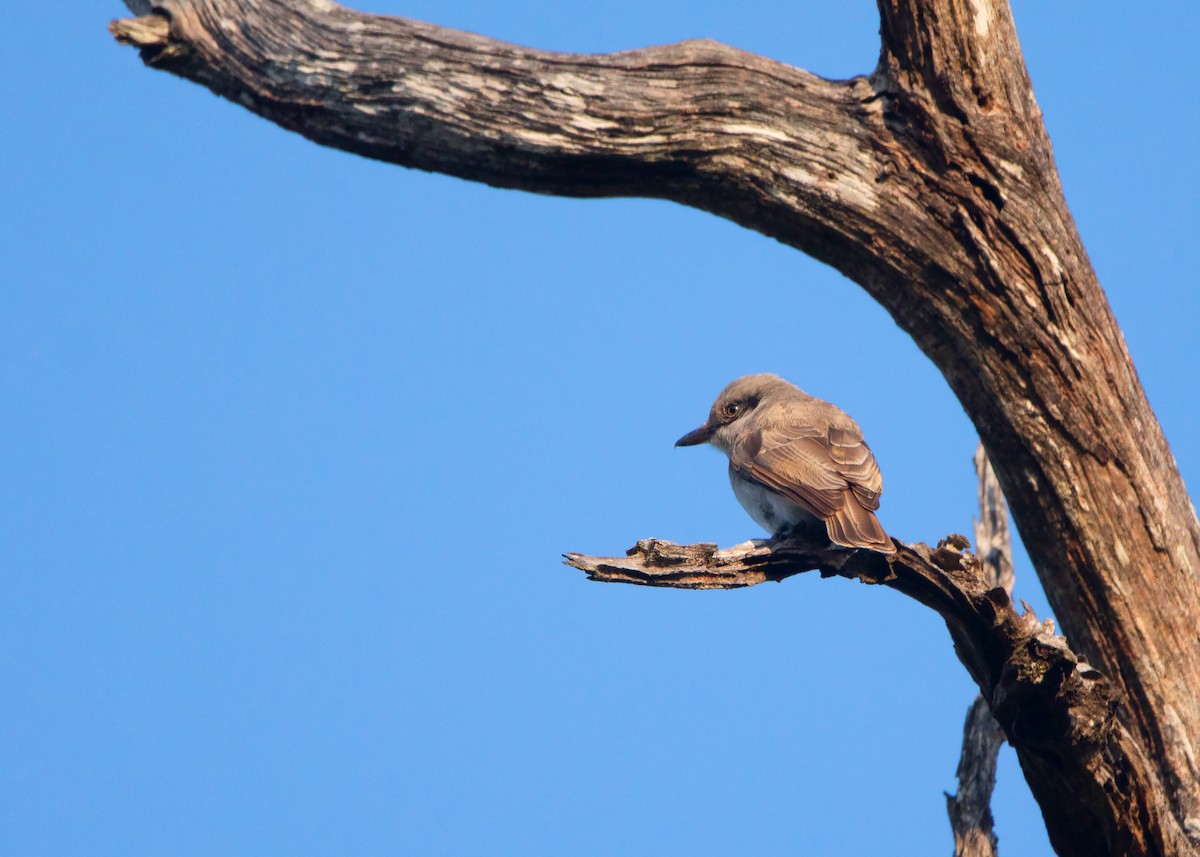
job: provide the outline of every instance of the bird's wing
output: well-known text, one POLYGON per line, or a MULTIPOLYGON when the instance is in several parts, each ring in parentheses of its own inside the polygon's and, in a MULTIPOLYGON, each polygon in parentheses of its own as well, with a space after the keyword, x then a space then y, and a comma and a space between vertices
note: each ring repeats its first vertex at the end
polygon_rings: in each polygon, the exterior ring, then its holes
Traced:
POLYGON ((775 490, 823 519, 831 517, 843 506, 846 481, 839 473, 831 455, 827 437, 813 426, 790 426, 785 428, 773 427, 746 433, 730 451, 730 464, 742 475, 775 490))
POLYGON ((730 463, 739 473, 781 493, 823 519, 829 519, 845 506, 848 488, 861 506, 870 511, 877 509, 882 488, 881 474, 873 455, 857 430, 844 427, 789 426, 768 428, 748 433, 730 450, 730 463))
POLYGON ((846 481, 863 507, 871 511, 879 509, 882 487, 882 477, 874 456, 857 429, 830 426, 827 435, 830 456, 838 471, 846 481))

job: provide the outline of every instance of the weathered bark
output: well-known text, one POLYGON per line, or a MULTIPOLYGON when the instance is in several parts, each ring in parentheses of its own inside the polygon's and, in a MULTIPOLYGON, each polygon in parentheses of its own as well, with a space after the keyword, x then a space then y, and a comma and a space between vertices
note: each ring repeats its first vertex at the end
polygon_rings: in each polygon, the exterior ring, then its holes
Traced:
POLYGON ((956 775, 959 785, 956 795, 946 795, 947 809, 954 838, 954 857, 997 857, 998 845, 990 803, 996 780, 997 754, 1003 742, 1003 732, 991 713, 990 707, 982 695, 978 695, 969 708, 965 719, 963 743, 956 775))
POLYGON ((720 551, 715 544, 682 545, 655 539, 641 540, 622 557, 595 557, 572 553, 565 556, 568 564, 586 572, 591 580, 690 589, 736 588, 785 579, 808 570, 890 587, 937 611, 946 622, 958 654, 1014 749, 1043 812, 1052 844, 1061 854, 1186 854, 1192 850, 1153 783, 1154 769, 1134 737, 1115 715, 1119 697, 1111 682, 1070 649, 1049 620, 1040 623, 1031 611, 1019 615, 1005 589, 993 585, 984 566, 971 554, 962 552, 968 541, 961 536, 949 537, 932 550, 924 544, 901 546, 894 556, 789 540, 748 542, 720 551))
MULTIPOLYGON (((966 716, 961 754, 956 774, 960 787, 955 795, 945 795, 955 843, 955 857, 996 857, 997 844, 990 804, 996 781, 997 756, 1003 741, 1003 732, 992 716, 988 702, 980 694, 972 703, 966 716)), ((1006 505, 999 484, 984 449, 981 444, 973 457, 977 477, 979 514, 974 527, 976 554, 980 561, 982 578, 987 586, 1002 589, 1011 598, 1013 589, 1014 575, 1006 505)))
POLYGON ((993 587, 1002 587, 1011 597, 1015 580, 1015 573, 1012 555, 1012 542, 1008 522, 1008 512, 1005 500, 994 470, 982 444, 976 450, 973 461, 977 477, 979 516, 974 525, 975 547, 988 581, 993 587))
MULTIPOLYGON (((145 62, 192 80, 318 142, 389 162, 537 192, 580 196, 651 195, 703 208, 786 242, 843 271, 881 303, 943 372, 979 431, 1053 608, 1077 648, 1111 677, 1123 694, 1117 716, 1150 763, 1138 811, 1143 824, 1173 825, 1200 840, 1200 700, 1200 526, 1065 203, 1005 0, 878 0, 883 45, 878 67, 868 76, 835 82, 712 42, 690 42, 598 57, 536 51, 412 21, 360 14, 321 0, 162 0, 146 18, 111 25, 118 38, 141 48, 145 62)), ((1080 819, 1070 808, 1043 804, 1044 813, 1080 819)), ((1176 836, 1146 834, 1146 843, 1183 841, 1176 836)), ((130 0, 134 11, 147 12, 146 0, 130 0)))

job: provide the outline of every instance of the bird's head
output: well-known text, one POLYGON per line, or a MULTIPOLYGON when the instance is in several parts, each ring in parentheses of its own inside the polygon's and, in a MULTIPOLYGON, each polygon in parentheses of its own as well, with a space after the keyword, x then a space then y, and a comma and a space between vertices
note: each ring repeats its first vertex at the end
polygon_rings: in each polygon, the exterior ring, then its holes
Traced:
POLYGON ((799 389, 783 379, 771 374, 756 374, 741 377, 730 383, 717 397, 704 424, 683 436, 675 443, 676 447, 710 443, 723 451, 728 452, 739 426, 746 417, 764 404, 778 398, 800 393, 799 389))

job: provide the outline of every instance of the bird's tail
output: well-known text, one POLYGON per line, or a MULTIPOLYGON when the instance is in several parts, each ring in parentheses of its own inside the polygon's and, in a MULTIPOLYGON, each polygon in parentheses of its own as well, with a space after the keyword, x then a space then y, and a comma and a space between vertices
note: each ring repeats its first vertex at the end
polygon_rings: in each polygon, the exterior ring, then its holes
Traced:
POLYGON ((841 509, 825 520, 828 535, 831 541, 842 546, 856 548, 866 548, 888 554, 894 553, 896 549, 892 541, 886 534, 873 512, 863 507, 849 490, 841 509))

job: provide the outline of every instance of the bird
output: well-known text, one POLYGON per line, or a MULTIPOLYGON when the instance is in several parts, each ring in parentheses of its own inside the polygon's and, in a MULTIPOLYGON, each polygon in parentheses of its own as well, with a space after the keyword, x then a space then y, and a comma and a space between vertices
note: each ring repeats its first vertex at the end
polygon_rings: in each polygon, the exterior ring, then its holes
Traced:
POLYGON ((804 530, 824 534, 833 544, 848 548, 865 548, 889 555, 897 550, 874 513, 879 507, 883 484, 879 467, 856 422, 837 406, 811 395, 774 374, 752 374, 733 380, 717 397, 704 424, 678 439, 676 448, 709 443, 729 456, 729 477, 736 498, 752 518, 775 538, 804 530))

